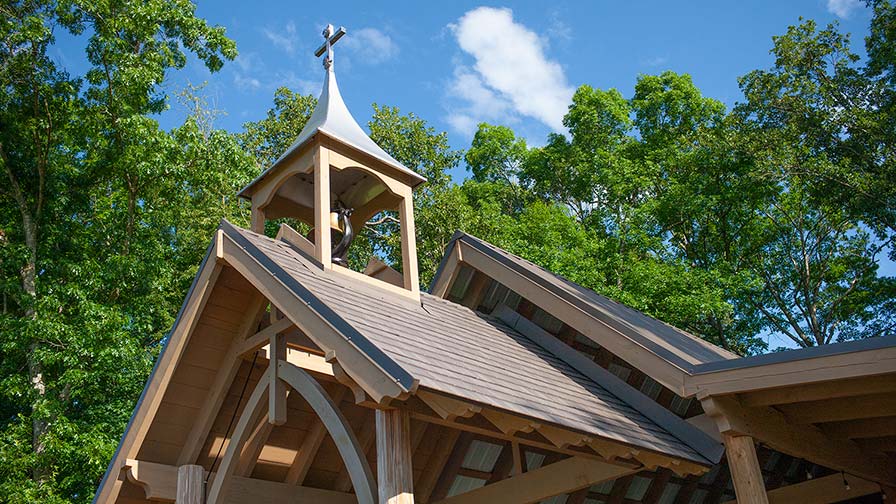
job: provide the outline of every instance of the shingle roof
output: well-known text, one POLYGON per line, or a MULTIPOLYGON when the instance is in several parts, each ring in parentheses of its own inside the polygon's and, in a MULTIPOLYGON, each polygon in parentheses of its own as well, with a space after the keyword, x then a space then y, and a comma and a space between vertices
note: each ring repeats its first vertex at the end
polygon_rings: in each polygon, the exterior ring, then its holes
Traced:
POLYGON ((387 291, 347 281, 344 276, 323 270, 312 260, 286 243, 224 224, 224 232, 237 239, 249 254, 271 263, 275 275, 287 274, 332 311, 333 315, 351 327, 419 382, 419 386, 568 428, 703 464, 711 463, 705 457, 601 385, 498 319, 480 314, 460 305, 423 293, 419 305, 387 291))
POLYGON ((449 257, 450 248, 458 241, 465 243, 529 279, 533 282, 617 330, 621 334, 682 369, 692 373, 696 367, 706 363, 739 359, 738 355, 711 344, 697 337, 566 279, 531 262, 466 233, 457 232, 444 257, 449 257))

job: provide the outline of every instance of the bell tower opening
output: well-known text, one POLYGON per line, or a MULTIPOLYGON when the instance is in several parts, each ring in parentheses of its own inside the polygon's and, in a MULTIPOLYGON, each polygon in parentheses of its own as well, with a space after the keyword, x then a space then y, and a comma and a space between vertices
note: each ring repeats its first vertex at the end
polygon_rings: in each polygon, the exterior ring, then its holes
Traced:
POLYGON ((327 54, 324 60, 325 75, 323 87, 316 108, 295 141, 279 159, 239 193, 251 201, 253 231, 263 233, 266 221, 287 217, 309 224, 311 230, 304 238, 293 231, 289 241, 302 248, 327 270, 349 275, 393 289, 397 286, 404 294, 419 296, 419 287, 413 207, 413 189, 427 180, 398 162, 371 140, 350 114, 341 97, 334 72, 332 45, 346 33, 342 27, 335 31, 330 24, 324 31, 325 43, 314 53, 318 56, 327 54), (372 257, 363 275, 348 268, 347 255, 354 241, 370 218, 384 211, 395 211, 400 226, 401 260, 400 274, 372 257))

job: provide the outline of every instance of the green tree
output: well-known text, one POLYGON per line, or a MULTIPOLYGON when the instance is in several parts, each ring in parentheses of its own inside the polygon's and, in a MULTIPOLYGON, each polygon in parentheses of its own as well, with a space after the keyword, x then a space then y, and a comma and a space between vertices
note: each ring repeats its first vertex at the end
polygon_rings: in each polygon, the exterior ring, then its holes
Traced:
MULTIPOLYGON (((888 92, 886 82, 872 75, 881 65, 873 64, 871 74, 858 66, 859 58, 849 50, 849 37, 839 32, 835 24, 820 30, 811 19, 788 29, 787 33, 774 39, 775 66, 747 74, 740 81, 747 101, 735 109, 741 148, 754 159, 757 178, 762 178, 775 194, 767 206, 756 208, 760 230, 745 239, 753 258, 750 268, 762 286, 748 300, 764 315, 766 326, 785 335, 801 346, 821 345, 847 337, 868 337, 892 332, 892 324, 882 322, 891 317, 892 279, 877 275, 880 255, 893 247, 893 135, 884 133, 881 126, 892 119, 876 104, 888 92)), ((879 22, 884 5, 879 3, 872 26, 879 22)))
POLYGON ((310 117, 317 103, 317 99, 310 95, 302 95, 280 86, 274 93, 274 107, 268 111, 265 118, 259 121, 246 123, 240 136, 243 147, 255 157, 259 173, 273 164, 280 156, 284 154, 298 136, 310 117))
POLYGON ((0 500, 7 502, 83 502, 89 500, 123 429, 162 338, 185 291, 184 279, 202 251, 178 248, 178 226, 165 216, 175 194, 196 193, 183 180, 171 181, 185 157, 182 147, 145 115, 163 110, 166 99, 159 86, 168 71, 184 66, 189 51, 215 71, 236 49, 221 29, 195 17, 194 6, 188 2, 155 0, 112 4, 81 2, 14 2, 1 5, 0 85, 0 166, 8 183, 0 195, 3 308, 0 323, 2 353, 0 399, 0 459, 10 462, 0 465, 0 500), (74 79, 46 56, 56 28, 84 36, 89 71, 74 79))

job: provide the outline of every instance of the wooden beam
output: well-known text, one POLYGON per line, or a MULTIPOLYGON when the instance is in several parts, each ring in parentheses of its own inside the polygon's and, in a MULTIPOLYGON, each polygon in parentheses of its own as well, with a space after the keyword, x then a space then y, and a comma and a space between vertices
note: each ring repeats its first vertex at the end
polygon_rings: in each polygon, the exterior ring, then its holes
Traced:
POLYGON ((426 502, 439 501, 446 496, 461 466, 474 438, 472 434, 464 432, 458 438, 451 451, 450 455, 438 476, 438 481, 426 502))
POLYGON ((419 294, 419 279, 417 257, 415 228, 413 202, 413 195, 409 186, 403 195, 399 207, 399 212, 401 239, 402 265, 404 280, 404 287, 412 293, 419 294))
POLYGON ((764 485, 764 481, 757 457, 753 439, 748 436, 723 434, 723 441, 726 448, 726 454, 732 479, 739 504, 769 504, 764 485))
POLYGON ((351 476, 352 482, 359 504, 371 504, 375 502, 376 488, 370 467, 356 437, 345 418, 319 383, 315 380, 305 371, 285 361, 281 360, 276 363, 280 377, 300 394, 312 408, 323 423, 334 441, 347 470, 351 476))
MULTIPOLYGON (((282 425, 286 423, 287 417, 287 385, 279 376, 279 366, 275 365, 270 365, 270 379, 268 421, 271 425, 282 425)), ((276 333, 270 334, 269 355, 269 362, 276 363, 287 358, 286 338, 276 333)))
POLYGON ((268 420, 267 414, 261 416, 240 453, 238 464, 234 471, 234 475, 250 477, 257 462, 258 457, 263 449, 269 436, 273 426, 268 420))
POLYGON ((324 269, 330 269, 332 256, 330 221, 331 203, 329 149, 322 145, 317 145, 313 153, 314 177, 314 233, 315 257, 322 265, 324 269))
MULTIPOLYGON (((308 487, 298 487, 276 482, 233 476, 225 504, 244 504, 248 502, 255 504, 352 504, 357 502, 354 494, 337 492, 308 487)), ((152 495, 146 494, 146 499, 162 501, 173 501, 177 498, 179 474, 178 467, 168 465, 128 459, 126 469, 141 478, 134 483, 144 488, 157 489, 152 495)), ((209 475, 214 478, 216 472, 209 475)), ((202 473, 202 478, 209 473, 202 473)))
MULTIPOLYGON (((286 483, 293 485, 301 485, 303 482, 314 460, 322 442, 327 433, 326 427, 318 418, 307 432, 298 451, 296 453, 287 473, 286 483)), ((332 396, 333 403, 338 408, 346 392, 345 388, 340 387, 332 396)))
POLYGON ((416 495, 417 500, 423 503, 430 503, 430 497, 448 461, 454 447, 457 442, 460 435, 459 431, 452 429, 444 428, 436 443, 419 479, 417 486, 416 495))
POLYGON ((685 377, 685 394, 718 395, 749 392, 814 383, 828 382, 834 390, 833 380, 843 380, 889 374, 896 368, 896 346, 892 346, 798 360, 782 362, 689 375, 685 377))
POLYGON ((242 357, 250 356, 256 351, 269 344, 272 337, 290 328, 294 325, 288 318, 282 318, 275 321, 270 325, 259 331, 246 339, 240 343, 239 356, 242 357))
POLYGON ((204 474, 203 466, 190 464, 178 467, 177 474, 177 491, 176 504, 203 504, 204 496, 204 484, 203 480, 204 474))
POLYGON ((821 400, 776 406, 792 423, 803 424, 839 421, 896 416, 896 393, 884 393, 846 397, 835 400, 821 400))
POLYGON ((439 504, 462 504, 487 502, 491 504, 512 503, 534 503, 558 495, 589 487, 598 483, 631 474, 640 470, 588 459, 571 457, 526 473, 489 485, 442 500, 439 504))
MULTIPOLYGON (((797 502, 810 502, 814 504, 831 504, 856 498, 880 492, 881 488, 878 484, 850 475, 846 476, 850 489, 848 491, 843 482, 843 475, 838 473, 827 476, 809 480, 799 483, 782 487, 768 492, 768 503, 773 504, 791 504, 797 502)), ((738 504, 738 501, 731 500, 723 504, 738 504)))
POLYGON ((431 294, 440 297, 445 298, 451 285, 453 284, 460 269, 460 244, 454 241, 450 255, 446 260, 445 264, 439 275, 434 281, 431 294))
POLYGON ((891 393, 896 392, 896 374, 856 378, 845 380, 806 384, 789 387, 777 388, 752 392, 743 394, 739 397, 742 404, 747 407, 765 406, 796 403, 828 399, 834 399, 858 395, 891 393))
POLYGON ((384 410, 375 410, 376 425, 377 467, 379 498, 379 504, 414 504, 412 458, 410 432, 410 420, 407 411, 394 409, 384 410))
POLYGON ((752 436, 770 447, 793 456, 806 459, 835 470, 844 470, 863 478, 892 485, 896 482, 896 464, 885 456, 861 450, 856 443, 846 440, 835 439, 812 425, 796 426, 790 425, 784 415, 770 408, 745 408, 732 396, 700 398, 706 413, 715 419, 721 433, 752 436))
POLYGON ((823 431, 830 436, 837 439, 864 439, 891 436, 896 436, 896 417, 885 417, 883 418, 875 418, 827 423, 820 426, 823 431))

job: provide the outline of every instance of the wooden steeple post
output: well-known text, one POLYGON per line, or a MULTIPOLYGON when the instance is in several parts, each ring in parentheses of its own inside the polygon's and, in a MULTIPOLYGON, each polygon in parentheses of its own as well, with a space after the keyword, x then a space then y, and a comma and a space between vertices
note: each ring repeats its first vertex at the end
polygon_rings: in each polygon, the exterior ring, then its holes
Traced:
POLYGON ((379 499, 380 504, 414 504, 412 462, 412 455, 409 422, 409 415, 405 410, 392 409, 388 410, 375 410, 376 424, 377 472, 379 499))
POLYGON ((314 155, 314 232, 315 258, 319 260, 324 268, 329 268, 331 264, 330 194, 330 174, 329 151, 324 145, 316 145, 314 155))

